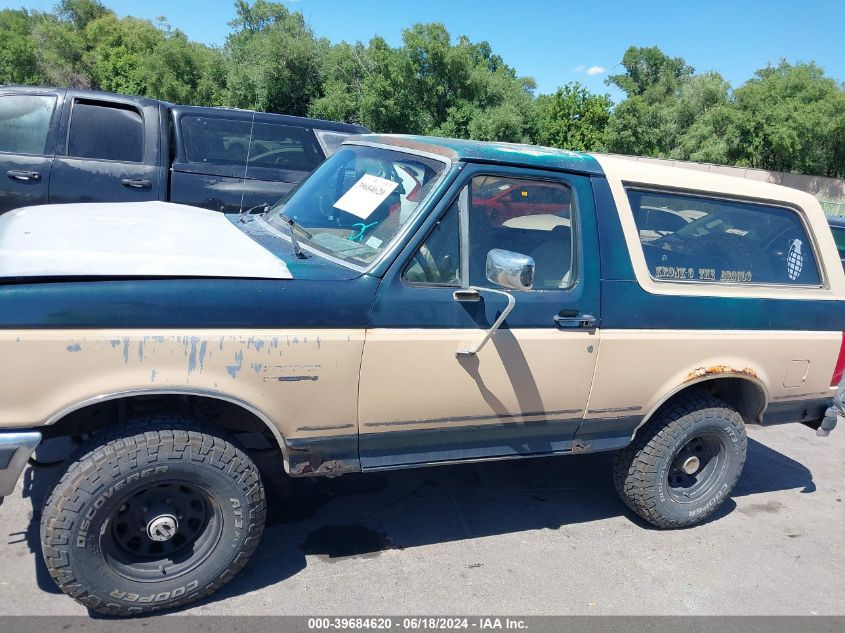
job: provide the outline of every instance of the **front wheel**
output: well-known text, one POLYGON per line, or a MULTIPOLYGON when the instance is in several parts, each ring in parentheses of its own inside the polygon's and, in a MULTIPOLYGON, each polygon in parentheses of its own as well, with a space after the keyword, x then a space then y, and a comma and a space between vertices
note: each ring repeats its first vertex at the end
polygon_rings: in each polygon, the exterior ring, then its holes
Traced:
POLYGON ((701 522, 726 501, 742 471, 746 455, 747 440, 743 421, 739 414, 724 402, 711 396, 693 396, 678 401, 658 414, 640 430, 631 445, 617 453, 614 463, 614 480, 617 491, 624 502, 641 517, 659 528, 678 528, 691 526, 701 522))
POLYGON ((129 427, 126 434, 92 449, 70 466, 46 501, 41 524, 41 539, 46 566, 60 589, 93 611, 114 615, 132 615, 180 606, 211 594, 231 579, 246 563, 258 544, 265 518, 264 489, 254 463, 228 440, 202 432, 188 420, 158 420, 129 427))

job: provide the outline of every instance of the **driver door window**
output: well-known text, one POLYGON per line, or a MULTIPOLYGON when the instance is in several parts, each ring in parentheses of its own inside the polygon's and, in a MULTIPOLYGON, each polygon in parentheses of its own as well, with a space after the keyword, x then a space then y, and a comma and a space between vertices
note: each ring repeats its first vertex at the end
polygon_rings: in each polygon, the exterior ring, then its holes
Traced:
MULTIPOLYGON (((545 290, 567 289, 573 285, 572 193, 564 184, 498 176, 475 176, 460 199, 466 199, 469 230, 469 286, 491 287, 486 277, 486 257, 490 249, 502 249, 530 256, 535 262, 534 289, 545 290)), ((404 281, 414 284, 460 286, 459 219, 459 201, 456 200, 437 223, 404 272, 404 281)))
POLYGON ((472 179, 468 199, 469 230, 470 240, 469 267, 470 285, 485 287, 490 285, 486 278, 486 256, 491 249, 502 249, 530 256, 535 263, 534 290, 555 290, 569 288, 573 285, 572 195, 568 187, 560 183, 516 178, 508 176, 477 176, 472 179))

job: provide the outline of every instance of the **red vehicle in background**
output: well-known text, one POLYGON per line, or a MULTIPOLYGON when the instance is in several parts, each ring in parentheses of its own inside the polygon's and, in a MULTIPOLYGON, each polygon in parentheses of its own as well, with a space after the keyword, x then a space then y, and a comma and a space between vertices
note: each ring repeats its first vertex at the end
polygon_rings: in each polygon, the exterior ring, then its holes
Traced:
POLYGON ((481 182, 473 192, 473 206, 482 208, 488 213, 492 226, 500 226, 510 219, 531 214, 541 214, 570 219, 571 197, 566 190, 556 186, 549 186, 541 182, 516 186, 513 182, 490 177, 481 182))

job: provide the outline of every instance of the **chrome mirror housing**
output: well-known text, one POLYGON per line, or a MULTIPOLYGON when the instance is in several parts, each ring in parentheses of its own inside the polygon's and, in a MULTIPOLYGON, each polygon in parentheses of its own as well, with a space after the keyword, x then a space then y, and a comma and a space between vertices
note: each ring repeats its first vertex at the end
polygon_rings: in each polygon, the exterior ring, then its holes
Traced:
POLYGON ((501 249, 493 249, 488 252, 486 260, 486 277, 489 282, 510 290, 532 290, 534 281, 535 263, 531 256, 501 249))

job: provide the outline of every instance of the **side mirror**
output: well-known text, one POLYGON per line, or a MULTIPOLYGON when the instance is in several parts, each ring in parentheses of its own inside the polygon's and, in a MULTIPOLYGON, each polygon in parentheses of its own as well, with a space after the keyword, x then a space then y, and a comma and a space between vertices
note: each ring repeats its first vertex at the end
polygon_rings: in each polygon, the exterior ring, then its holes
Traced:
POLYGON ((529 256, 501 249, 493 249, 488 252, 486 260, 486 276, 487 280, 501 287, 512 290, 532 290, 534 281, 535 261, 529 256))
MULTIPOLYGON (((488 281, 508 290, 532 290, 534 281, 535 263, 533 258, 522 254, 500 249, 493 249, 488 252, 486 260, 486 276, 488 281)), ((471 287, 454 292, 456 301, 479 301, 481 291, 495 293, 507 297, 508 304, 478 344, 458 348, 456 353, 457 357, 470 356, 475 356, 499 328, 516 305, 516 299, 513 294, 504 290, 488 288, 471 287)))

